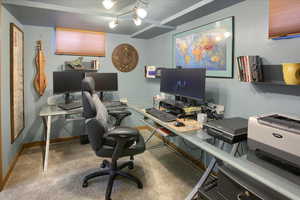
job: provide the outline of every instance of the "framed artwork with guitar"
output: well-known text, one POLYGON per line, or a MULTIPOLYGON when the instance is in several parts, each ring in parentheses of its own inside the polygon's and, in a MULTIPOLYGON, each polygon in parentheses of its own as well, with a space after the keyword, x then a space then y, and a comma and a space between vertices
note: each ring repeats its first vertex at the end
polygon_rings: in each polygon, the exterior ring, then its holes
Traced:
POLYGON ((10 84, 10 89, 11 99, 10 97, 11 105, 11 143, 13 143, 22 132, 25 126, 24 102, 24 34, 22 30, 17 26, 11 22, 10 27, 10 84))

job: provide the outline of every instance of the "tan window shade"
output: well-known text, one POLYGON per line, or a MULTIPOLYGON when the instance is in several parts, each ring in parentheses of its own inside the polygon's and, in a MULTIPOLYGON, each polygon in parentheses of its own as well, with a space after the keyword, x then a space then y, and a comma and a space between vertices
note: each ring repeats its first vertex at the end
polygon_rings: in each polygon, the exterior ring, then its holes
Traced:
POLYGON ((66 28, 61 28, 57 27, 56 30, 56 54, 65 55, 89 56, 105 56, 105 34, 106 33, 83 30, 66 28))
POLYGON ((296 34, 300 34, 300 0, 269 0, 269 16, 270 14, 269 21, 269 37, 271 38, 290 35, 296 34))

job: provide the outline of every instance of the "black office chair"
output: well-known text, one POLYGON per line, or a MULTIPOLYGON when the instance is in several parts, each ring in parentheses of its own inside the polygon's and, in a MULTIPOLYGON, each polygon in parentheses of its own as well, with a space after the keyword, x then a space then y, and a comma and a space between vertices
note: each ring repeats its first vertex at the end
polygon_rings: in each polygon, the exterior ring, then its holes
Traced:
MULTIPOLYGON (((110 198, 114 181, 117 176, 122 176, 136 183, 138 188, 142 189, 143 185, 140 180, 128 173, 121 171, 123 168, 127 167, 132 170, 134 166, 133 161, 133 156, 145 152, 145 143, 143 138, 140 134, 138 130, 126 127, 117 127, 109 130, 107 122, 109 114, 97 95, 95 94, 94 89, 95 84, 93 78, 87 77, 82 82, 82 87, 83 115, 86 119, 86 129, 92 149, 95 151, 96 155, 100 157, 111 158, 111 162, 104 160, 101 165, 101 168, 109 167, 106 169, 102 169, 85 177, 82 186, 87 188, 89 180, 100 176, 109 175, 109 180, 105 196, 106 200, 112 200, 110 198), (130 157, 130 161, 118 166, 117 162, 119 158, 129 156, 130 157)), ((115 117, 118 113, 114 113, 115 117)))

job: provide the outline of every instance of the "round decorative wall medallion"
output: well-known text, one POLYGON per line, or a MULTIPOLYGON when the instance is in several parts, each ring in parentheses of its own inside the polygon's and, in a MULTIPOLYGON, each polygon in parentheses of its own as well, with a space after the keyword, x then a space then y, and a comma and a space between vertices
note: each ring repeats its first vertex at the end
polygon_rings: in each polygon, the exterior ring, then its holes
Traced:
POLYGON ((137 50, 131 45, 129 44, 121 44, 114 49, 112 56, 112 61, 114 65, 119 71, 124 72, 129 72, 136 68, 139 58, 137 50))

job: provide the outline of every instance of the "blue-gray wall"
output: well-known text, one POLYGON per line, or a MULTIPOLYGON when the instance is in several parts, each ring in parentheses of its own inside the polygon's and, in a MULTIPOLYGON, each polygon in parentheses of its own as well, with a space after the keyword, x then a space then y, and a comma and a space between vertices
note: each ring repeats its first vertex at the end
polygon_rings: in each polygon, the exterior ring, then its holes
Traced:
POLYGON ((17 138, 17 140, 13 143, 15 144, 11 144, 11 140, 10 107, 10 53, 9 49, 10 45, 10 23, 14 23, 23 30, 23 25, 14 17, 3 7, 2 10, 2 30, 1 41, 2 39, 1 48, 1 68, 2 66, 1 73, 1 83, 2 89, 1 87, 2 115, 2 135, 3 169, 4 175, 7 173, 8 167, 17 152, 19 151, 23 141, 23 135, 17 138))
MULTIPOLYGON (((42 141, 43 127, 42 121, 38 114, 47 101, 47 98, 53 94, 52 84, 53 86, 52 75, 53 71, 61 70, 64 61, 76 60, 77 56, 71 56, 55 55, 55 32, 54 28, 47 27, 27 26, 22 26, 4 7, 4 28, 2 54, 3 60, 2 64, 3 68, 1 73, 3 85, 2 105, 3 133, 3 146, 4 174, 6 174, 8 169, 9 164, 21 147, 22 143, 37 141, 42 141), (14 22, 24 31, 25 37, 25 85, 25 129, 22 134, 12 146, 10 143, 10 100, 9 96, 10 92, 9 76, 10 78, 9 63, 9 22, 14 22), (33 86, 33 82, 36 72, 36 68, 34 60, 36 51, 35 50, 37 40, 42 40, 46 59, 46 74, 48 78, 48 87, 43 97, 38 97, 33 86)), ((111 55, 114 48, 118 45, 124 43, 132 44, 138 51, 140 56, 138 65, 131 73, 119 73, 119 92, 106 94, 116 99, 126 97, 131 103, 143 105, 146 104, 151 104, 152 100, 151 95, 148 91, 149 86, 144 76, 144 67, 147 63, 147 54, 145 50, 147 46, 147 40, 142 40, 132 39, 128 36, 113 34, 107 34, 107 57, 100 58, 101 65, 100 72, 118 72, 113 65, 111 61, 111 55)), ((54 118, 52 127, 51 138, 76 136, 83 132, 82 121, 71 122, 67 122, 61 118, 54 118)), ((132 119, 127 119, 126 123, 134 125, 141 125, 132 119)), ((95 58, 93 57, 85 57, 85 62, 95 58)))
MULTIPOLYGON (((60 56, 54 55, 54 28, 27 26, 22 26, 4 8, 4 28, 2 50, 2 70, 1 74, 3 87, 2 94, 3 143, 4 165, 4 172, 7 171, 8 164, 20 147, 20 143, 40 140, 42 133, 42 121, 38 116, 41 106, 45 104, 48 96, 52 94, 52 72, 59 69, 64 61, 76 58, 71 56, 60 56), (25 31, 25 95, 26 129, 14 145, 10 145, 9 82, 9 45, 8 41, 9 31, 8 26, 9 22, 15 22, 25 31), (44 97, 38 98, 33 87, 33 80, 35 73, 34 57, 35 53, 35 44, 36 40, 42 40, 44 45, 47 63, 46 70, 49 81, 49 86, 44 97)), ((131 103, 149 106, 152 102, 152 96, 159 93, 159 80, 146 80, 143 76, 143 66, 147 64, 170 68, 172 64, 172 34, 196 27, 230 16, 235 16, 235 56, 246 55, 259 55, 263 57, 266 64, 278 64, 284 62, 300 62, 299 50, 300 39, 273 41, 268 39, 268 0, 248 0, 210 15, 190 22, 179 27, 175 31, 150 40, 141 40, 131 39, 127 36, 108 34, 107 43, 107 57, 100 59, 102 64, 100 71, 105 72, 116 72, 111 62, 111 52, 120 43, 131 43, 138 49, 140 56, 139 66, 131 73, 119 73, 119 94, 114 94, 115 97, 127 97, 131 103)), ((279 112, 300 115, 300 92, 298 88, 272 86, 255 86, 248 83, 238 82, 236 74, 234 79, 207 79, 207 99, 212 99, 217 103, 225 105, 226 109, 226 116, 241 116, 246 117, 263 113, 279 112)), ((55 121, 55 126, 52 133, 52 137, 61 137, 80 134, 73 123, 68 124, 65 129, 61 129, 64 120, 55 121)), ((200 152, 193 149, 179 140, 174 141, 187 151, 192 152, 195 157, 199 158, 200 152)), ((131 118, 127 123, 135 123, 131 118)))
MULTIPOLYGON (((212 14, 187 23, 177 28, 174 32, 165 34, 149 41, 149 49, 152 60, 150 64, 164 67, 172 65, 172 34, 184 31, 213 22, 226 17, 235 16, 235 41, 234 56, 249 55, 259 55, 264 58, 264 64, 278 64, 286 62, 300 62, 300 38, 287 40, 275 41, 268 39, 268 0, 248 0, 212 14)), ((242 83, 237 80, 237 73, 235 69, 235 74, 234 79, 225 79, 211 78, 207 79, 207 84, 206 91, 207 99, 213 99, 215 103, 221 104, 225 105, 225 114, 227 117, 238 116, 247 117, 264 113, 285 113, 300 116, 300 87, 278 86, 255 86, 249 83, 242 83)), ((187 151, 193 154, 196 158, 200 158, 201 152, 197 150, 191 149, 190 144, 185 144, 179 139, 175 139, 175 143, 187 151)), ((151 91, 156 95, 159 91, 159 83, 153 81, 151 91)))
MULTIPOLYGON (((264 60, 264 64, 278 64, 286 62, 300 62, 300 38, 287 40, 275 41, 268 39, 268 0, 248 0, 246 1, 199 19, 190 22, 179 27, 172 33, 165 34, 149 41, 150 54, 152 57, 152 61, 150 64, 161 66, 172 66, 172 34, 184 31, 231 16, 235 16, 235 45, 234 56, 249 55, 260 55, 264 60)), ((234 79, 225 79, 211 78, 207 79, 207 99, 213 99, 217 103, 225 105, 226 112, 226 116, 240 116, 247 117, 263 113, 271 113, 276 112, 300 115, 300 88, 293 87, 265 86, 255 86, 249 83, 242 83, 237 80, 236 69, 234 79)), ((153 83, 153 92, 159 93, 159 84, 153 83)))
MULTIPOLYGON (((52 72, 55 71, 60 70, 65 61, 75 60, 78 56, 71 56, 55 55, 55 28, 31 26, 24 26, 25 34, 25 45, 26 49, 25 54, 25 90, 26 128, 24 132, 25 142, 37 141, 42 139, 43 128, 41 119, 38 115, 41 107, 45 105, 48 97, 53 94, 52 87, 53 82, 52 77, 52 72), (49 81, 46 93, 42 98, 38 97, 32 84, 36 71, 36 67, 34 63, 36 40, 42 40, 46 59, 46 74, 49 81)), ((119 73, 119 92, 115 92, 111 94, 116 99, 124 97, 128 98, 128 101, 135 103, 142 104, 146 102, 151 102, 151 97, 145 88, 149 87, 144 77, 144 67, 146 64, 147 53, 145 52, 146 40, 142 40, 130 39, 129 36, 111 34, 107 34, 107 48, 106 50, 107 56, 100 59, 101 67, 99 71, 102 72, 118 72, 113 65, 111 61, 111 55, 114 48, 121 43, 128 43, 133 45, 139 52, 139 64, 131 73, 119 73)), ((60 118, 53 119, 53 124, 54 124, 51 135, 52 138, 73 136, 78 135, 83 131, 81 124, 83 122, 73 123, 68 123, 60 118)), ((87 61, 94 58, 85 57, 86 62, 87 61)))

